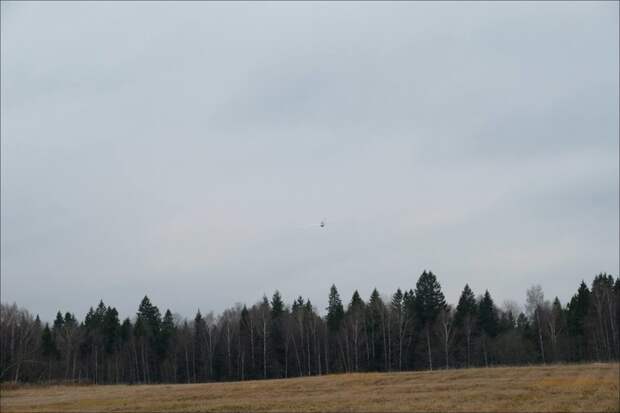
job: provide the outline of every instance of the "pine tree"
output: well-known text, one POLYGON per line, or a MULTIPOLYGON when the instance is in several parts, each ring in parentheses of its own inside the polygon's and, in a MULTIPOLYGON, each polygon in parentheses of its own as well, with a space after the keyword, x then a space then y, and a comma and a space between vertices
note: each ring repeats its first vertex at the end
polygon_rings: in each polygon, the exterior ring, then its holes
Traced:
POLYGON ((44 328, 42 332, 41 343, 41 350, 44 357, 55 359, 58 359, 60 355, 56 345, 56 343, 50 329, 48 324, 46 323, 44 328))
POLYGON ((253 364, 248 365, 248 360, 253 360, 252 347, 252 324, 250 318, 250 314, 245 304, 241 311, 239 323, 240 349, 240 377, 242 381, 248 376, 253 377, 254 373, 253 368, 253 364))
POLYGON ((100 327, 103 321, 107 308, 103 301, 101 299, 94 313, 94 323, 98 326, 96 327, 100 327))
POLYGON ((161 330, 159 340, 159 348, 160 356, 162 360, 170 357, 173 346, 173 339, 176 332, 176 327, 174 321, 173 315, 169 309, 167 309, 162 320, 161 326, 161 330))
MULTIPOLYGON (((119 337, 121 349, 121 355, 123 358, 123 362, 133 360, 131 356, 134 347, 132 346, 133 342, 132 338, 133 334, 133 326, 129 318, 125 318, 119 329, 119 337)), ((133 383, 138 380, 137 377, 137 371, 133 367, 133 363, 129 362, 126 369, 123 369, 123 381, 133 383)))
POLYGON ((340 331, 342 321, 344 317, 344 310, 339 294, 335 285, 331 285, 328 301, 327 314, 327 326, 330 332, 335 333, 340 331))
POLYGON ((102 323, 102 331, 103 337, 104 349, 107 354, 112 354, 116 352, 120 341, 119 339, 120 327, 118 315, 118 311, 114 308, 108 307, 104 316, 102 323))
POLYGON ((263 378, 267 378, 268 363, 267 354, 269 338, 270 314, 271 313, 269 301, 264 294, 261 304, 259 305, 259 309, 261 329, 262 353, 263 378))
POLYGON ((136 331, 140 334, 141 350, 141 355, 143 370, 143 376, 146 382, 157 381, 157 376, 159 369, 157 355, 157 350, 161 324, 161 315, 159 309, 150 302, 149 298, 146 295, 141 302, 137 314, 137 322, 141 323, 136 325, 136 331))
POLYGON ((61 313, 62 312, 58 311, 54 322, 53 329, 55 333, 60 334, 62 331, 64 327, 64 318, 61 313))
POLYGON ((285 371, 287 336, 286 337, 284 317, 285 313, 284 304, 282 300, 281 295, 277 289, 272 296, 271 305, 271 313, 270 346, 273 353, 272 372, 275 377, 283 377, 287 372, 285 371))
POLYGON ((434 274, 430 271, 428 272, 424 271, 419 278, 416 284, 416 289, 415 293, 416 301, 416 314, 418 318, 420 326, 424 328, 426 334, 429 363, 429 369, 432 370, 431 335, 431 329, 441 309, 446 307, 445 298, 441 290, 441 287, 434 274))
MULTIPOLYGON (((208 336, 207 331, 208 327, 199 309, 198 310, 194 318, 193 329, 193 355, 191 367, 187 377, 192 377, 194 382, 198 382, 205 381, 208 377, 212 376, 212 365, 211 361, 213 358, 211 351, 207 352, 207 349, 212 347, 208 345, 208 336)), ((186 347, 184 352, 188 353, 189 351, 186 347)))
POLYGON ((399 287, 392 298, 391 307, 391 311, 395 325, 396 337, 396 342, 398 358, 397 366, 399 371, 402 370, 403 352, 404 340, 408 322, 406 315, 406 308, 405 297, 399 287))
POLYGON ((478 325, 481 331, 489 337, 494 337, 497 335, 498 327, 498 313, 490 294, 487 289, 486 290, 478 306, 478 325))
POLYGON ((455 325, 462 326, 465 318, 469 315, 470 316, 475 316, 477 313, 477 305, 475 297, 473 292, 470 288, 468 284, 466 284, 460 296, 458 304, 456 308, 455 319, 455 325))
POLYGON ((363 310, 365 304, 358 292, 356 289, 353 294, 347 310, 349 312, 354 312, 358 311, 363 310))
POLYGON ((336 286, 332 284, 329 295, 326 319, 326 326, 327 330, 325 346, 325 369, 329 373, 331 367, 333 371, 338 369, 338 365, 345 366, 345 359, 343 347, 340 335, 344 318, 344 309, 338 292, 336 286))
POLYGON ((477 318, 478 308, 474 294, 468 284, 466 284, 461 294, 456 310, 454 321, 459 334, 459 338, 462 338, 465 342, 466 365, 469 367, 471 363, 471 352, 472 342, 477 322, 477 318))
POLYGON ((387 341, 386 336, 385 313, 386 312, 385 305, 376 287, 372 292, 367 305, 367 326, 369 332, 371 369, 377 370, 382 368, 387 369, 387 341))
POLYGON ((48 362, 48 381, 51 381, 52 369, 52 364, 54 360, 58 360, 60 355, 58 350, 53 336, 48 324, 46 323, 44 328, 42 332, 41 341, 41 349, 42 355, 48 362))
POLYGON ((406 370, 408 365, 407 361, 413 359, 413 356, 409 350, 416 337, 418 328, 417 323, 417 318, 415 310, 416 304, 414 289, 410 289, 403 294, 403 305, 405 312, 405 317, 407 321, 407 327, 405 331, 404 344, 404 350, 405 360, 403 361, 406 370))
POLYGON ((488 366, 489 362, 488 347, 488 339, 491 338, 496 337, 498 328, 498 314, 493 301, 487 289, 479 303, 478 308, 478 327, 481 332, 481 341, 485 366, 488 366))
POLYGON ((162 375, 161 380, 174 382, 176 381, 175 368, 172 367, 172 363, 177 362, 174 356, 175 350, 175 346, 176 328, 173 315, 169 309, 167 309, 162 320, 160 332, 158 339, 158 343, 157 350, 159 361, 162 366, 162 375))
POLYGON ((303 297, 301 296, 297 296, 299 297, 295 300, 294 301, 291 307, 291 313, 296 314, 303 309, 304 303, 303 297))
POLYGON ((132 324, 129 318, 125 318, 122 324, 119 332, 119 336, 121 340, 121 342, 125 343, 129 341, 131 337, 132 329, 132 324))
POLYGON ((159 333, 161 322, 161 315, 159 310, 156 306, 152 305, 148 297, 149 296, 145 296, 142 301, 139 307, 137 315, 139 319, 143 320, 146 331, 146 335, 150 337, 156 337, 159 333))
POLYGON ((572 356, 573 360, 579 360, 584 358, 586 354, 587 343, 586 332, 586 323, 588 318, 588 314, 590 306, 590 291, 583 279, 577 292, 571 299, 567 307, 567 324, 568 332, 572 342, 573 355, 572 356))
POLYGON ((551 343, 554 361, 558 361, 560 357, 558 346, 559 346, 559 339, 564 330, 565 324, 565 312, 558 297, 555 296, 547 322, 547 327, 551 343))
POLYGON ((345 317, 350 327, 353 352, 352 370, 359 371, 360 358, 359 354, 360 352, 360 341, 364 325, 364 320, 365 304, 356 289, 353 294, 350 302, 348 305, 345 317))
POLYGON ((284 312, 284 303, 280 293, 277 289, 272 296, 271 305, 271 315, 272 319, 276 319, 282 316, 284 312))

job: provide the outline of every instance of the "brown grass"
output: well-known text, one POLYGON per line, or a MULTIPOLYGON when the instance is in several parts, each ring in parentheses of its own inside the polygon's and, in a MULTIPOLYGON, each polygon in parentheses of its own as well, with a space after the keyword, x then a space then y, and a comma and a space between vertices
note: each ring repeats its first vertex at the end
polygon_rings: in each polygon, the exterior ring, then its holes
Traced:
POLYGON ((292 379, 199 384, 168 385, 51 386, 0 387, 0 406, 2 413, 19 412, 79 411, 116 412, 126 411, 151 412, 243 411, 300 412, 334 411, 343 412, 452 411, 535 412, 620 412, 620 364, 555 365, 551 366, 487 368, 425 372, 346 374, 292 379))

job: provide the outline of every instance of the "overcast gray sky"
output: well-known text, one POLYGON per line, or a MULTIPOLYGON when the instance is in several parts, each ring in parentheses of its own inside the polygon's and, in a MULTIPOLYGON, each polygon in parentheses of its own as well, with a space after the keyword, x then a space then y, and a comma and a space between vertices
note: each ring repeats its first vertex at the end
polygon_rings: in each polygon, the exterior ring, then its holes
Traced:
POLYGON ((455 303, 466 282, 479 294, 488 288, 498 305, 508 298, 523 303, 527 286, 540 282, 548 298, 569 299, 583 278, 589 283, 597 272, 619 273, 619 11, 617 2, 387 3, 237 3, 3 2, 1 22, 1 300, 17 303, 50 320, 58 309, 82 315, 101 298, 126 316, 133 315, 145 293, 159 306, 191 317, 196 309, 220 311, 236 302, 252 303, 279 288, 288 303, 300 293, 324 310, 330 285, 335 283, 346 303, 356 287, 365 298, 375 286, 383 294, 413 287, 424 268, 436 273, 449 302, 455 303), (324 217, 328 225, 323 230, 317 226, 324 217))

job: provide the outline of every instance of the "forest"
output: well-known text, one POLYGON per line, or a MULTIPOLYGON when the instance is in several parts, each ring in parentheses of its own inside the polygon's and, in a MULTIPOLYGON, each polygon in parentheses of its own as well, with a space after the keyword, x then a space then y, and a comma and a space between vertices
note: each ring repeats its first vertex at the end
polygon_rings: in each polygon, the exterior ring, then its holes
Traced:
POLYGON ((511 301, 497 305, 488 290, 477 296, 466 284, 455 307, 447 303, 435 274, 424 270, 413 289, 398 290, 387 298, 375 289, 366 302, 356 290, 344 304, 335 285, 331 286, 325 315, 321 316, 311 301, 300 297, 288 305, 276 289, 271 298, 265 296, 251 307, 239 303, 217 315, 199 312, 189 321, 167 310, 163 314, 145 295, 135 316, 121 321, 117 310, 101 301, 80 320, 72 313, 59 311, 51 325, 14 304, 0 304, 0 381, 20 383, 188 383, 283 378, 349 372, 395 371, 616 360, 620 359, 620 278, 603 273, 596 275, 589 286, 583 280, 569 302, 563 305, 557 297, 552 301, 545 300, 542 289, 538 284, 527 289, 524 308, 511 301))

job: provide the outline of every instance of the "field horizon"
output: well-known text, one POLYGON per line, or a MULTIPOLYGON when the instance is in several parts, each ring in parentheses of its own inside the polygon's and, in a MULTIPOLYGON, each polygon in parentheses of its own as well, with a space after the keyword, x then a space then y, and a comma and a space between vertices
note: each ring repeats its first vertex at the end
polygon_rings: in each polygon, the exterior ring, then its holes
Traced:
POLYGON ((620 412, 620 363, 584 363, 510 367, 500 366, 480 368, 403 372, 346 373, 307 377, 210 383, 172 384, 61 385, 53 384, 2 385, 0 389, 0 407, 3 412, 91 411, 104 412, 136 411, 181 412, 207 411, 212 412, 241 411, 290 411, 301 412, 334 411, 372 412, 381 411, 481 411, 514 412, 594 411, 620 412))

